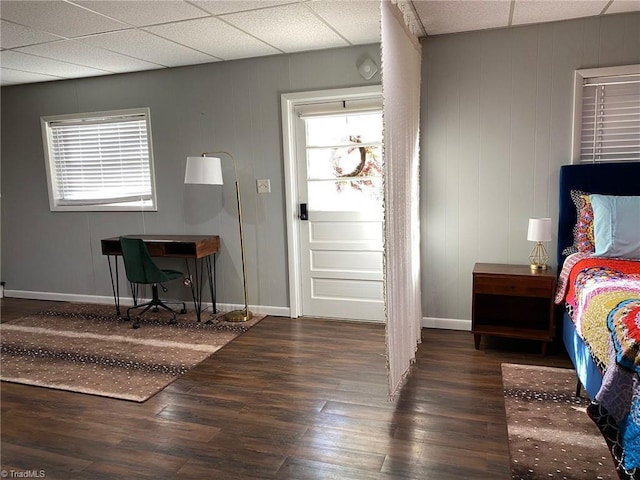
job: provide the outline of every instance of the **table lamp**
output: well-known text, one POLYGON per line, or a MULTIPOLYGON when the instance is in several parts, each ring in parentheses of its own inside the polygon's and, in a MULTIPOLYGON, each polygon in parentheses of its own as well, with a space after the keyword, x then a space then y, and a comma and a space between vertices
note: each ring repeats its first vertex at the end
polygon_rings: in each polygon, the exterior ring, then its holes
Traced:
POLYGON ((213 157, 208 155, 226 155, 232 160, 234 168, 239 230, 242 266, 244 295, 244 309, 231 311, 227 313, 223 316, 224 320, 232 322, 241 322, 246 321, 252 318, 252 314, 249 310, 248 303, 246 265, 240 190, 235 159, 230 153, 222 151, 216 152, 205 152, 197 157, 187 157, 184 184, 198 184, 223 185, 223 178, 221 168, 221 159, 218 157, 213 157))
POLYGON ((529 241, 536 242, 536 243, 529 256, 531 270, 546 270, 547 266, 546 263, 549 258, 542 242, 547 242, 551 240, 551 218, 535 218, 529 219, 527 239, 529 241))

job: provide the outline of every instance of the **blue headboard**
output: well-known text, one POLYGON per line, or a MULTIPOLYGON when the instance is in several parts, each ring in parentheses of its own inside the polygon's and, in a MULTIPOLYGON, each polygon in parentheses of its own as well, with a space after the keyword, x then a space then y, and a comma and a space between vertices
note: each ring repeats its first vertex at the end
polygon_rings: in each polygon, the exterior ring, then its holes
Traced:
POLYGON ((562 267, 565 257, 561 252, 567 247, 573 245, 573 228, 577 220, 577 214, 575 206, 572 201, 570 195, 571 190, 579 190, 589 193, 616 195, 640 195, 640 162, 628 162, 626 163, 604 163, 565 165, 561 167, 560 172, 559 208, 557 246, 558 270, 562 267))

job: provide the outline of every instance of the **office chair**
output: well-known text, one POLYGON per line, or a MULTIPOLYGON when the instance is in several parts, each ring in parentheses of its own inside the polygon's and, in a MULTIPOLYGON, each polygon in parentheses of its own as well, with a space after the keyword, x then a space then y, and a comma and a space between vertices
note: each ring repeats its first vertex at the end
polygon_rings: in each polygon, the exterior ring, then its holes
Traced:
POLYGON ((184 302, 164 302, 159 299, 158 290, 159 284, 165 293, 167 290, 162 283, 179 278, 184 278, 183 272, 167 269, 161 269, 156 266, 143 240, 138 238, 120 237, 120 241, 127 279, 133 284, 144 284, 152 286, 152 300, 146 303, 133 306, 127 309, 125 319, 130 320, 130 311, 145 307, 136 317, 132 326, 135 330, 140 327, 140 317, 152 307, 154 312, 162 308, 172 313, 170 324, 176 324, 176 312, 166 304, 182 305, 181 314, 186 313, 186 306, 184 302))

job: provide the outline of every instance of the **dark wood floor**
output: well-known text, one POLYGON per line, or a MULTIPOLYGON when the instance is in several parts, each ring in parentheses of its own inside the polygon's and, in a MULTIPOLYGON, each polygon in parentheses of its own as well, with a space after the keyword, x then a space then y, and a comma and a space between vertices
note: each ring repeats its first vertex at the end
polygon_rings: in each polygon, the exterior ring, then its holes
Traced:
MULTIPOLYGON (((416 362, 399 396, 391 402, 387 397, 383 326, 320 320, 269 317, 143 404, 1 382, 1 465, 6 471, 44 470, 47 479, 158 479, 162 478, 227 479, 363 479, 506 480, 510 478, 507 434, 500 368, 502 362, 571 366, 559 346, 542 358, 537 344, 485 338, 477 352, 470 332, 424 329, 416 362)), ((2 299, 2 321, 44 308, 47 303, 14 299, 2 299)))

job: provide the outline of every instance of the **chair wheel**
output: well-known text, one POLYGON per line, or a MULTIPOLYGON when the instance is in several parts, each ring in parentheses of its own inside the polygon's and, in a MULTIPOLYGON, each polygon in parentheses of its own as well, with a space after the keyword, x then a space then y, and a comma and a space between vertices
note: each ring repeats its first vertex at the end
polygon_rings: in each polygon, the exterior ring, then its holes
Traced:
POLYGON ((184 308, 180 310, 180 314, 186 314, 187 312, 186 308, 184 308))
POLYGON ((169 322, 169 324, 174 325, 172 324, 177 324, 177 321, 175 317, 173 318, 171 318, 169 322))
POLYGON ((151 310, 154 312, 158 312, 159 310, 159 308, 157 307, 155 307, 151 310))
POLYGON ((133 329, 137 329, 140 328, 140 320, 141 319, 137 318, 136 319, 132 326, 133 329))

